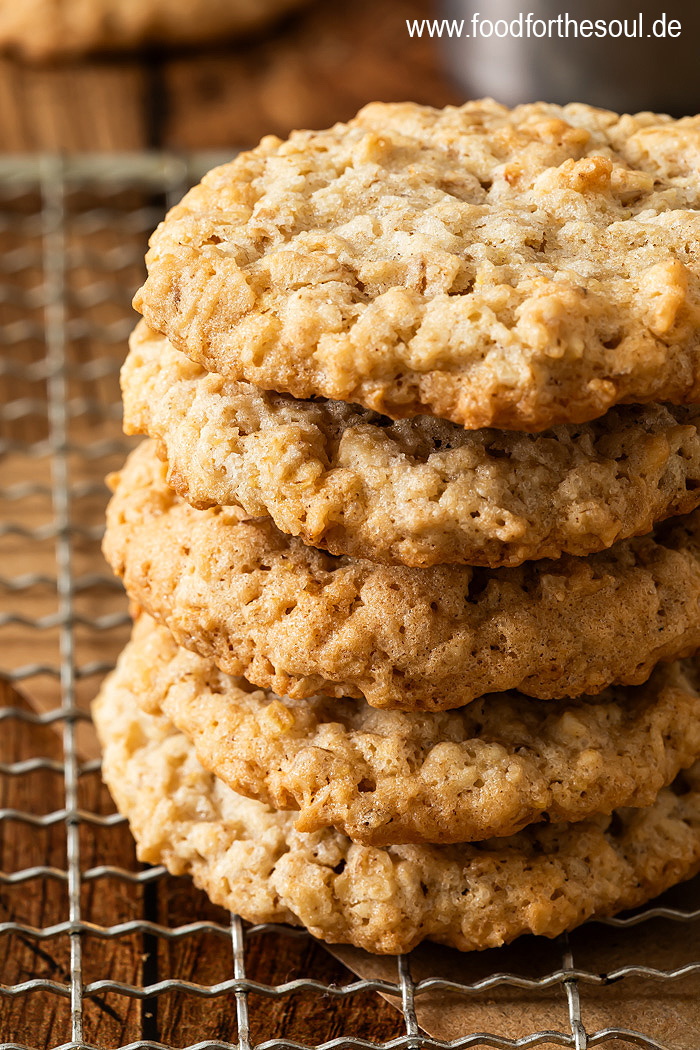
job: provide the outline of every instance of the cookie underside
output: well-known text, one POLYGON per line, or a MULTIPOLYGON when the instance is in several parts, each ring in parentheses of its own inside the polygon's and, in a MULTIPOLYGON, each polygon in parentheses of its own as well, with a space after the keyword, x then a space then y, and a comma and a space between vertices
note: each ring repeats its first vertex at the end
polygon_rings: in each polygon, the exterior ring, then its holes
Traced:
POLYGON ((655 405, 614 408, 595 423, 558 427, 539 435, 489 430, 468 431, 454 423, 427 416, 396 422, 357 406, 323 400, 302 401, 208 373, 140 322, 130 340, 130 352, 122 370, 125 430, 151 435, 168 464, 168 483, 194 506, 239 505, 252 517, 269 515, 280 530, 331 552, 391 564, 418 566, 452 563, 498 567, 565 553, 584 555, 610 547, 617 540, 648 532, 659 519, 689 512, 700 504, 700 408, 655 405))

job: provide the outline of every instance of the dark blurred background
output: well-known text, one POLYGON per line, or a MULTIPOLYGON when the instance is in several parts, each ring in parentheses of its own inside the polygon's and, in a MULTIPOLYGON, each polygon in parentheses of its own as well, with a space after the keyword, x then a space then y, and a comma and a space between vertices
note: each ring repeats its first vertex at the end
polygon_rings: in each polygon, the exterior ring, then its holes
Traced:
POLYGON ((319 0, 291 0, 291 9, 238 39, 224 36, 189 47, 160 44, 164 34, 153 29, 150 45, 121 43, 119 51, 109 51, 109 4, 94 2, 103 22, 101 50, 88 52, 68 29, 53 35, 27 36, 27 27, 55 12, 80 12, 80 5, 40 5, 37 0, 0 0, 0 152, 62 151, 68 153, 150 149, 226 151, 253 145, 267 132, 284 136, 295 127, 320 128, 351 117, 365 102, 410 100, 438 106, 488 94, 508 104, 539 99, 556 102, 581 101, 619 110, 657 109, 679 115, 700 110, 700 70, 694 52, 700 29, 700 4, 695 0, 595 0, 567 4, 557 0, 357 0, 350 6, 319 0), (644 38, 571 39, 480 36, 470 31, 475 12, 482 24, 518 18, 552 19, 568 11, 575 20, 598 19, 628 27, 643 13, 644 38), (427 32, 409 34, 406 21, 464 19, 465 34, 459 39, 427 32), (651 31, 659 17, 682 24, 682 34, 657 40, 651 31), (8 30, 8 23, 17 23, 22 31, 8 30))
POLYGON ((438 106, 461 101, 462 93, 448 78, 438 44, 428 36, 410 39, 405 19, 433 17, 439 12, 430 0, 357 0, 351 5, 340 5, 324 0, 312 0, 294 12, 242 39, 189 49, 143 49, 129 53, 33 60, 11 53, 0 59, 0 122, 3 152, 58 150, 69 152, 161 148, 182 150, 223 149, 254 145, 266 132, 284 135, 295 127, 323 127, 352 116, 361 105, 372 100, 392 101, 409 99, 438 106))

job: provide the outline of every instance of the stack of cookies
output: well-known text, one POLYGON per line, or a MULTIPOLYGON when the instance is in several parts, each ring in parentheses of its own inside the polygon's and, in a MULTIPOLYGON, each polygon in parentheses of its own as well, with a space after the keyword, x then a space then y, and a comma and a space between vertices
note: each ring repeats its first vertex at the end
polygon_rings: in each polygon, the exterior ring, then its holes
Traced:
POLYGON ((553 936, 588 918, 636 906, 700 869, 700 580, 700 119, 616 115, 581 105, 504 107, 484 101, 439 111, 411 105, 369 105, 348 125, 273 139, 211 173, 174 208, 152 238, 147 281, 134 300, 142 314, 123 373, 126 430, 149 435, 114 481, 104 550, 137 611, 133 637, 95 706, 107 783, 133 828, 142 858, 191 875, 213 900, 251 920, 301 923, 322 939, 393 954, 429 938, 464 949, 492 947, 528 931, 553 936))

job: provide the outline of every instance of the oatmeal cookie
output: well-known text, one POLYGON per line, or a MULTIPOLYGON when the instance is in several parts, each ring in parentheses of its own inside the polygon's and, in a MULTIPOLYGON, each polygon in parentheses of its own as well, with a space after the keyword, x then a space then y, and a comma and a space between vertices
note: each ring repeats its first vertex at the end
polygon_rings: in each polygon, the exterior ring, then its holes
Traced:
POLYGON ((513 834, 535 821, 570 822, 613 811, 617 806, 651 806, 659 790, 700 756, 700 662, 688 661, 659 665, 644 686, 609 689, 598 697, 552 703, 514 693, 494 694, 451 713, 376 711, 363 701, 319 696, 294 701, 254 687, 219 671, 214 663, 176 645, 168 630, 142 614, 122 659, 122 682, 148 713, 164 713, 194 744, 198 760, 233 790, 279 810, 297 810, 295 829, 308 832, 334 826, 354 841, 373 846, 412 842, 465 842, 513 834))
POLYGON ((141 322, 132 335, 130 352, 122 371, 125 430, 152 435, 169 465, 168 483, 194 506, 241 505, 250 516, 269 515, 280 530, 333 553, 414 566, 455 563, 496 567, 566 553, 583 555, 609 547, 618 539, 647 532, 664 517, 689 512, 700 504, 700 407, 630 406, 613 409, 594 423, 558 427, 540 435, 490 430, 468 431, 456 424, 428 416, 395 422, 358 406, 326 400, 299 400, 206 372, 141 322))
POLYGON ((365 697, 371 706, 434 710, 459 707, 483 694, 513 689, 545 699, 594 693, 613 683, 637 684, 646 680, 657 662, 685 656, 700 648, 700 510, 660 525, 651 535, 619 542, 607 551, 584 558, 568 556, 502 569, 438 566, 427 569, 378 565, 369 561, 328 555, 278 531, 269 519, 249 519, 236 507, 195 510, 166 485, 167 467, 158 459, 153 442, 146 442, 131 454, 122 473, 114 477, 104 551, 115 572, 123 578, 130 597, 170 630, 180 644, 213 658, 220 668, 279 694, 301 697, 321 692, 340 697, 365 697))
POLYGON ((430 413, 472 429, 491 426, 532 432, 596 418, 618 403, 700 403, 700 116, 677 120, 649 113, 621 116, 584 105, 527 104, 511 110, 489 100, 438 110, 409 103, 368 105, 351 121, 320 132, 296 131, 285 141, 267 136, 257 148, 210 172, 168 215, 152 236, 147 280, 133 302, 152 328, 167 335, 178 349, 216 373, 303 398, 318 396, 358 404, 396 419, 430 413))
POLYGON ((294 829, 294 815, 237 795, 198 763, 193 745, 162 715, 142 712, 124 681, 121 665, 105 685, 92 710, 104 750, 103 775, 120 811, 129 819, 141 861, 164 865, 174 874, 188 874, 218 904, 253 922, 284 922, 305 926, 313 935, 330 942, 351 943, 378 954, 408 951, 425 938, 464 950, 495 947, 529 932, 553 937, 592 916, 608 915, 639 905, 700 869, 700 769, 696 764, 647 808, 622 810, 573 825, 536 825, 512 837, 460 845, 406 845, 381 848, 354 844, 337 830, 303 833, 294 829))

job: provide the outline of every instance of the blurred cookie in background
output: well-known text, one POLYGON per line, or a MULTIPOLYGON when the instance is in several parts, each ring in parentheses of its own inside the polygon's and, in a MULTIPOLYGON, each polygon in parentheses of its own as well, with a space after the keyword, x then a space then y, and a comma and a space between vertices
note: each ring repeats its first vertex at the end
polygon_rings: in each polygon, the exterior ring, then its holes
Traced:
POLYGON ((463 102, 461 91, 451 82, 445 69, 440 41, 427 35, 410 38, 405 24, 408 20, 434 17, 438 10, 433 0, 358 0, 350 7, 317 0, 296 13, 276 32, 206 55, 206 63, 192 55, 179 55, 162 67, 163 89, 168 108, 162 116, 162 144, 173 148, 198 149, 204 141, 210 147, 249 146, 265 134, 287 135, 294 128, 323 128, 350 118, 361 106, 373 100, 414 102, 438 107, 463 102))
POLYGON ((295 8, 302 6, 305 0, 21 0, 0 0, 0 48, 15 51, 27 58, 40 60, 79 55, 91 52, 127 49, 146 44, 187 45, 208 42, 253 31, 295 8))
POLYGON ((249 147, 270 132, 285 137, 295 128, 324 127, 349 118, 365 103, 378 99, 390 102, 410 99, 438 107, 462 101, 460 89, 450 81, 440 40, 428 34, 409 36, 406 21, 434 18, 438 12, 437 0, 359 0, 348 9, 320 0, 196 0, 186 5, 179 0, 0 0, 0 123, 3 128, 3 150, 25 152, 40 149, 65 152, 153 149, 232 151, 249 147))

